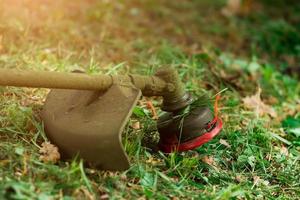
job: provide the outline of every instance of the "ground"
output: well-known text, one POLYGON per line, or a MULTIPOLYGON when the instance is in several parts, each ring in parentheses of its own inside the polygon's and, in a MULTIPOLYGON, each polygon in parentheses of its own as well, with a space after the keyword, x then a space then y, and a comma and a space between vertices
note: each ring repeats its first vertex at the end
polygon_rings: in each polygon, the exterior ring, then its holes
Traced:
POLYGON ((207 95, 213 97, 220 93, 219 114, 224 122, 223 132, 210 142, 191 152, 166 154, 152 152, 141 144, 149 126, 156 122, 147 106, 147 101, 152 101, 157 112, 160 113, 159 107, 160 99, 154 98, 144 98, 140 100, 123 134, 123 142, 132 164, 131 168, 124 172, 107 172, 85 167, 81 161, 60 161, 56 163, 45 163, 40 158, 40 147, 46 140, 39 114, 48 90, 8 87, 0 87, 0 198, 13 199, 183 199, 300 199, 300 164, 299 160, 300 96, 299 72, 300 44, 300 8, 296 1, 256 1, 246 5, 243 12, 230 14, 224 12, 226 1, 190 0, 178 1, 142 0, 118 1, 76 0, 72 1, 64 0, 55 1, 47 0, 36 1, 30 0, 0 0, 0 67, 7 68, 58 71, 84 70, 88 73, 108 73, 113 74, 138 73, 146 75, 152 74, 159 66, 170 65, 177 69, 188 90, 196 96, 207 95), (273 111, 252 109, 245 100, 245 96, 251 98, 261 88, 262 93, 259 102, 269 106, 273 111))

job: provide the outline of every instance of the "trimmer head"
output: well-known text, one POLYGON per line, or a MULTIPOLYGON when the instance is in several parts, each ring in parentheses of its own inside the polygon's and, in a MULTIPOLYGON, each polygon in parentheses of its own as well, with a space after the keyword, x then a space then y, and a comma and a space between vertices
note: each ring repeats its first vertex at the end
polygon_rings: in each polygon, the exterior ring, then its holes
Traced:
POLYGON ((51 142, 58 146, 60 152, 64 158, 72 158, 77 155, 88 163, 100 169, 119 170, 123 170, 128 169, 129 165, 128 159, 121 142, 121 134, 141 94, 140 90, 133 87, 114 85, 104 92, 72 90, 52 90, 47 97, 42 114, 46 133, 51 142))
POLYGON ((191 150, 196 148, 208 142, 220 132, 222 127, 222 121, 218 118, 213 116, 212 111, 207 107, 198 107, 190 111, 187 115, 183 116, 181 114, 168 112, 160 117, 157 125, 160 136, 159 148, 164 152, 169 153, 175 151, 181 152, 191 150))

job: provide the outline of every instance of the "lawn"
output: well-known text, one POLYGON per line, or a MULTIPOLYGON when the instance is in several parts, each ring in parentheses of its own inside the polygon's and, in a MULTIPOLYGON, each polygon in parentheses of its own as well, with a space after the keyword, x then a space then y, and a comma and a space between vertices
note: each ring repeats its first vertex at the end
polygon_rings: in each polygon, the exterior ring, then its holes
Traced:
POLYGON ((110 1, 106 0, 56 0, 12 0, 8 1, 0 0, 0 67, 4 68, 70 72, 74 70, 82 70, 90 74, 104 73, 113 74, 136 73, 146 75, 153 74, 158 67, 165 65, 175 67, 185 84, 187 90, 195 96, 207 95, 213 98, 216 94, 220 94, 219 113, 224 123, 223 131, 210 142, 192 151, 181 153, 164 154, 160 152, 153 152, 147 147, 149 140, 154 143, 156 132, 149 129, 156 121, 146 103, 151 101, 159 115, 161 98, 141 98, 123 134, 123 143, 131 161, 131 166, 129 170, 122 172, 101 171, 86 167, 81 160, 61 161, 57 163, 43 162, 40 158, 41 145, 48 140, 45 135, 40 117, 40 112, 48 90, 10 87, 0 87, 0 199, 173 199, 300 199, 300 193, 300 41, 300 6, 297 1, 269 0, 257 1, 246 7, 245 12, 233 15, 224 14, 225 0, 185 0, 181 1, 151 0, 110 1), (261 89, 261 101, 269 108, 264 110, 253 109, 245 100, 256 94, 261 89))

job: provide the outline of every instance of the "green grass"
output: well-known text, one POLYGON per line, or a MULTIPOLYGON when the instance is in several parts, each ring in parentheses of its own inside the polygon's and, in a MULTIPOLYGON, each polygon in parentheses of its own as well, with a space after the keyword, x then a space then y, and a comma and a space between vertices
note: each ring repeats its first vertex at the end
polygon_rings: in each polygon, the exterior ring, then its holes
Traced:
MULTIPOLYGON (((57 164, 42 163, 39 159, 39 147, 46 139, 39 115, 47 90, 6 87, 0 87, 0 199, 138 199, 298 199, 300 195, 300 169, 299 112, 300 86, 298 78, 282 73, 282 66, 297 63, 299 35, 299 12, 292 10, 290 4, 280 9, 267 6, 264 16, 254 12, 249 16, 226 19, 219 14, 223 1, 184 1, 180 3, 173 3, 169 1, 130 1, 126 2, 92 1, 45 1, 35 2, 14 0, 10 5, 0 1, 0 33, 3 37, 0 50, 0 67, 9 68, 60 71, 84 70, 90 73, 129 73, 152 74, 161 65, 171 65, 177 69, 188 90, 196 96, 206 95, 213 96, 224 89, 220 103, 220 111, 224 124, 223 132, 208 143, 193 151, 172 154, 154 153, 145 147, 143 136, 158 135, 150 129, 155 123, 148 109, 142 104, 138 104, 123 134, 124 145, 131 161, 131 168, 124 172, 106 172, 84 167, 82 161, 61 161, 57 164), (242 98, 254 94, 259 85, 262 89, 262 98, 276 109, 279 118, 261 117, 243 107, 242 98), (287 18, 279 20, 278 12, 286 12, 291 11, 287 18), (132 129, 131 124, 138 121, 143 125, 140 130, 132 129), (254 34, 253 40, 249 39, 249 28, 258 27, 254 34), (230 147, 220 143, 220 139, 226 140, 230 147), (257 48, 259 41, 266 42, 257 48)), ((159 112, 160 99, 151 99, 159 112)))

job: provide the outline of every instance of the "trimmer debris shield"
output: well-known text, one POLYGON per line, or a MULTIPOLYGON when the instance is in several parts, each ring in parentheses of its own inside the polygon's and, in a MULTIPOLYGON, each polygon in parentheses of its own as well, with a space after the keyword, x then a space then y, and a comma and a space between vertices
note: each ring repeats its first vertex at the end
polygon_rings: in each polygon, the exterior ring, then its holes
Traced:
POLYGON ((100 169, 119 170, 126 170, 129 166, 129 162, 121 142, 121 134, 141 94, 140 90, 132 87, 117 85, 113 85, 106 92, 71 90, 52 90, 47 97, 43 110, 42 115, 46 132, 51 142, 57 145, 63 157, 67 159, 77 156, 84 159, 88 163, 92 163, 92 165, 100 169))

